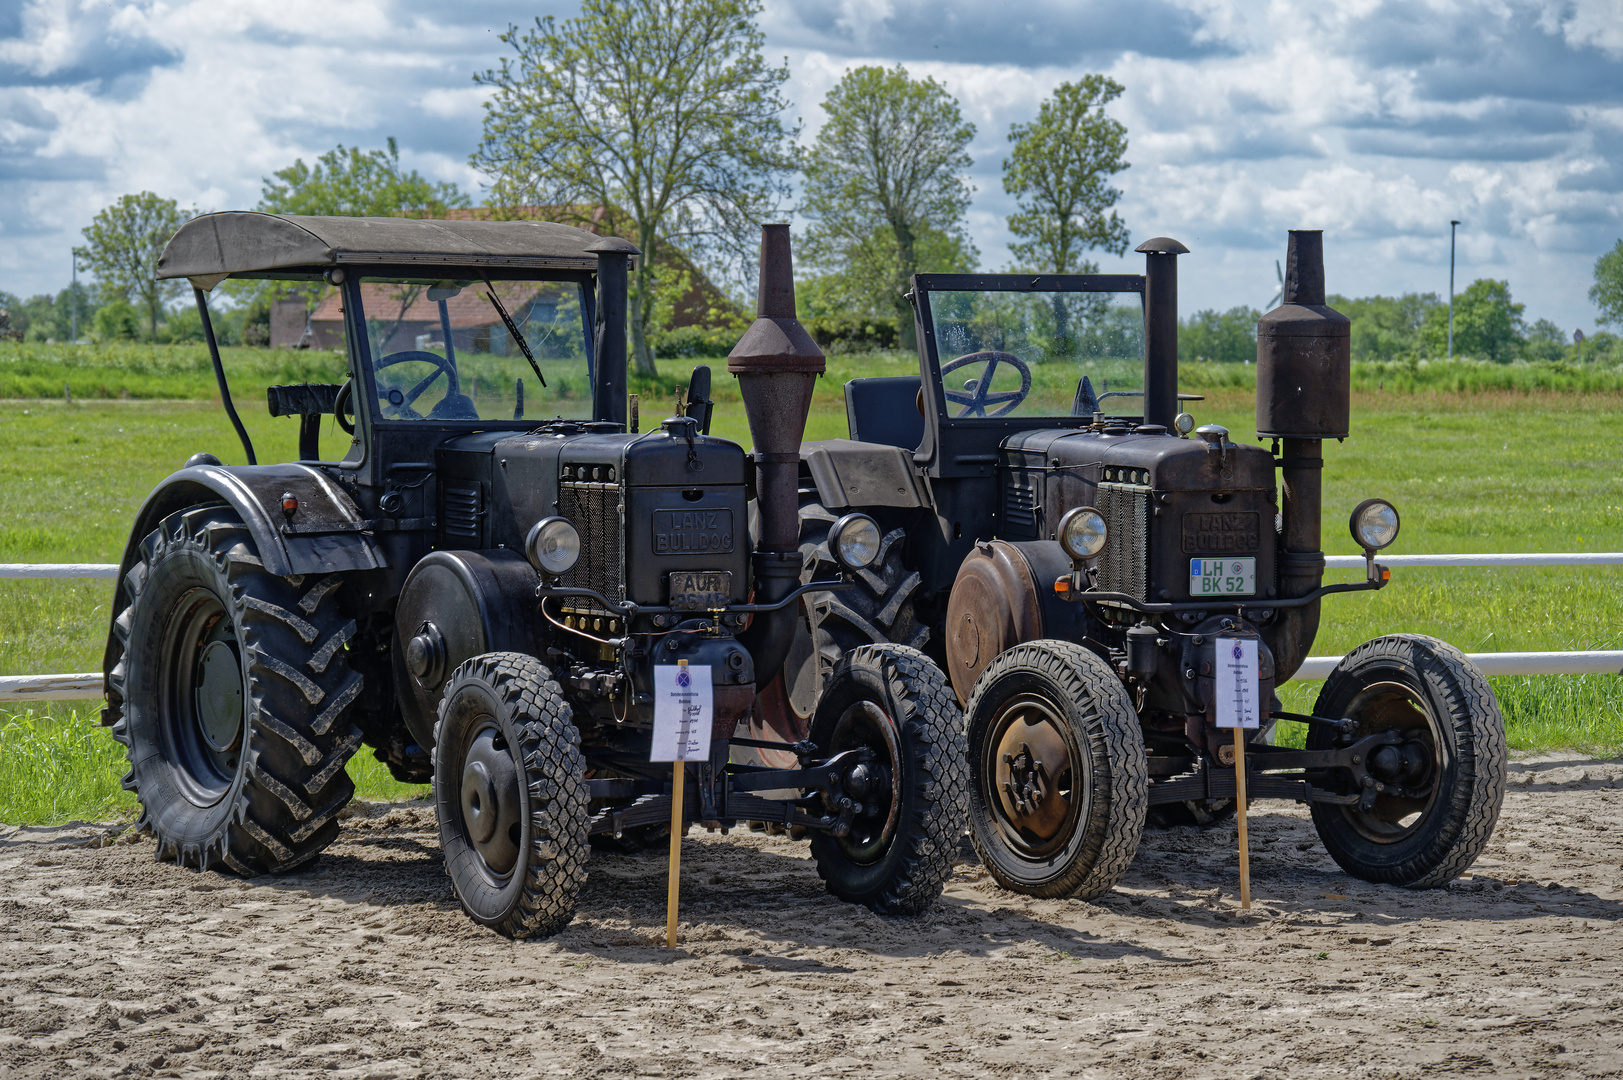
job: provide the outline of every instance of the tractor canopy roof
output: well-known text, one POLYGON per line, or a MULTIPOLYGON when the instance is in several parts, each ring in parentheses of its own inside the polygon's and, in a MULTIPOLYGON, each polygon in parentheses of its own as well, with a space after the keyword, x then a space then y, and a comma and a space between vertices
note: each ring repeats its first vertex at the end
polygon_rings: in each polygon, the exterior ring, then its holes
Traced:
POLYGON ((389 217, 333 217, 278 215, 247 211, 230 211, 202 215, 186 222, 169 241, 158 262, 157 278, 187 278, 205 291, 229 276, 258 277, 303 276, 338 266, 450 266, 500 267, 593 272, 597 267, 597 251, 636 251, 627 242, 563 224, 540 221, 437 220, 389 217))

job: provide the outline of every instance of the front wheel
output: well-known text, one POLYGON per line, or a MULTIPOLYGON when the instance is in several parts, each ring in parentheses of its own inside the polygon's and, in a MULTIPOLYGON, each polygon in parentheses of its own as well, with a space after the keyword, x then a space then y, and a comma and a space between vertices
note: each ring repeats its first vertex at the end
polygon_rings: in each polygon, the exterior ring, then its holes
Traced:
POLYGON ((953 869, 953 858, 964 822, 965 743, 951 692, 939 670, 919 650, 886 643, 858 647, 843 655, 831 673, 812 717, 811 737, 824 757, 865 749, 859 789, 851 791, 860 804, 846 836, 817 833, 810 847, 819 872, 832 894, 885 915, 919 915, 939 897, 953 869))
POLYGON ((464 662, 451 676, 439 709, 434 752, 434 794, 442 851, 455 894, 471 919, 508 937, 544 936, 558 932, 570 923, 586 874, 589 824, 584 759, 570 708, 545 666, 532 657, 515 653, 487 653, 464 662))
MULTIPOLYGON (((1313 804, 1312 820, 1328 852, 1345 871, 1361 879, 1416 888, 1444 886, 1471 865, 1488 843, 1500 813, 1506 785, 1507 755, 1503 722, 1495 697, 1484 676, 1466 656, 1444 642, 1419 635, 1392 635, 1367 642, 1343 658, 1326 682, 1315 704, 1315 716, 1352 719, 1356 726, 1353 740, 1384 732, 1395 733, 1392 742, 1372 752, 1367 764, 1369 791, 1331 775, 1316 781, 1343 795, 1365 795, 1357 805, 1313 804)), ((1308 733, 1309 750, 1333 749, 1343 737, 1316 724, 1308 733)))
POLYGON ((989 872, 1002 887, 1032 896, 1094 898, 1112 889, 1133 861, 1145 821, 1148 792, 1147 757, 1133 704, 1119 678, 1103 660, 1079 645, 1054 639, 1019 644, 997 656, 976 681, 967 708, 970 761, 969 818, 973 842, 989 872))

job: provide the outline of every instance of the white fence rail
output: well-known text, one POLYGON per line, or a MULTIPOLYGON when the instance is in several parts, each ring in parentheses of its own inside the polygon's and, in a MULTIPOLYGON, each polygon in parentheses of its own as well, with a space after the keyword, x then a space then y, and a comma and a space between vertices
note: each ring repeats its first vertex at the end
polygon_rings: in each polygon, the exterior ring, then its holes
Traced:
MULTIPOLYGON (((1513 676, 1563 674, 1623 674, 1623 651, 1574 651, 1570 652, 1507 652, 1467 654, 1488 676, 1513 676)), ((1623 552, 1589 553, 1506 553, 1391 555, 1377 560, 1391 568, 1414 567, 1576 566, 1589 565, 1623 565, 1623 552)), ((67 674, 0 677, 0 701, 39 700, 72 700, 100 697, 103 677, 100 673, 67 674)), ((118 564, 74 563, 40 564, 0 563, 0 579, 112 579, 117 577, 118 564)), ((1309 657, 1293 678, 1300 680, 1320 680, 1327 677, 1341 658, 1332 656, 1309 657)), ((1326 564, 1329 569, 1362 569, 1366 562, 1362 556, 1327 556, 1326 564)))

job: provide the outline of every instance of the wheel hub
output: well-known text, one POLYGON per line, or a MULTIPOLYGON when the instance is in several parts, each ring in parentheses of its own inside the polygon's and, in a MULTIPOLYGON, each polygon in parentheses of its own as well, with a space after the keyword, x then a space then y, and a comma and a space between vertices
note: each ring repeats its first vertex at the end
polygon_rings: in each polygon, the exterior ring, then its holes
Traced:
POLYGON ((1071 746, 1062 731, 1063 722, 1047 704, 1035 698, 1023 697, 1011 702, 998 719, 996 738, 990 741, 989 773, 1003 827, 1011 842, 1037 855, 1069 836, 1068 821, 1074 811, 1068 788, 1074 783, 1075 763, 1071 746))
POLYGON ((901 810, 900 770, 901 750, 895 727, 888 714, 874 702, 864 700, 854 703, 840 717, 830 741, 831 755, 855 749, 865 749, 869 753, 842 774, 838 785, 843 799, 859 803, 849 833, 839 839, 853 861, 865 864, 880 858, 895 833, 901 810))
POLYGON ((464 756, 460 795, 463 821, 470 840, 489 870, 496 875, 509 874, 517 862, 521 837, 520 818, 521 796, 517 766, 500 731, 491 725, 476 732, 464 756))
POLYGON ((241 742, 243 723, 243 697, 239 658, 233 648, 225 641, 217 640, 208 644, 202 651, 197 664, 195 697, 199 729, 206 744, 216 753, 224 754, 236 749, 241 742))

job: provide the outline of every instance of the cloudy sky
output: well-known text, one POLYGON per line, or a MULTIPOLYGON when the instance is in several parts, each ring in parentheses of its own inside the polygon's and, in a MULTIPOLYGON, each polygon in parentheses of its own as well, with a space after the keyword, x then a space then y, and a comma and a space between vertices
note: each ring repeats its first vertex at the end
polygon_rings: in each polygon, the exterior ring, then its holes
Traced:
MULTIPOLYGON (((821 120, 820 99, 850 65, 899 62, 948 86, 977 128, 971 229, 988 269, 1008 260, 1000 165, 1009 124, 1028 120, 1056 84, 1088 71, 1107 72, 1127 88, 1112 110, 1129 127, 1131 168, 1118 178, 1133 242, 1170 234, 1193 249, 1181 273, 1184 309, 1267 304, 1288 227, 1324 228, 1330 289, 1350 295, 1447 290, 1449 219, 1461 219, 1458 279, 1505 278, 1533 318, 1590 331, 1596 314, 1586 298, 1594 260, 1623 234, 1623 0, 1322 0, 1298 5, 1237 0, 767 0, 762 19, 771 58, 786 57, 792 74, 788 94, 809 138, 821 120)), ((205 210, 253 206, 270 172, 341 143, 371 148, 396 135, 408 166, 478 191, 483 179, 466 165, 480 130, 483 94, 471 78, 501 58, 500 30, 539 14, 573 15, 571 0, 435 0, 0 0, 0 289, 25 295, 66 285, 71 248, 94 213, 122 193, 150 189, 205 210)), ((1104 257, 1105 269, 1137 269, 1141 257, 1104 257)))

